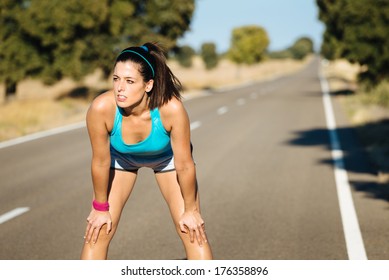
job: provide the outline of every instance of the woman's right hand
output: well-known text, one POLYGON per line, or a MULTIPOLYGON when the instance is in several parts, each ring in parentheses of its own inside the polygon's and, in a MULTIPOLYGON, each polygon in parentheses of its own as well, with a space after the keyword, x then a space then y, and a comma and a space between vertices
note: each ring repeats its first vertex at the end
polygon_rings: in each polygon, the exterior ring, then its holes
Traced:
POLYGON ((109 212, 110 211, 98 211, 94 209, 93 208, 87 219, 87 225, 85 234, 84 238, 86 243, 90 243, 91 242, 96 243, 101 229, 106 223, 106 234, 108 235, 112 228, 112 223, 111 216, 109 212))
POLYGON ((207 238, 205 232, 204 222, 200 214, 197 210, 193 210, 195 211, 185 211, 182 215, 179 222, 180 228, 183 233, 185 233, 189 234, 190 238, 190 242, 193 243, 195 239, 195 237, 197 241, 199 245, 199 246, 203 246, 204 243, 207 243, 207 238))

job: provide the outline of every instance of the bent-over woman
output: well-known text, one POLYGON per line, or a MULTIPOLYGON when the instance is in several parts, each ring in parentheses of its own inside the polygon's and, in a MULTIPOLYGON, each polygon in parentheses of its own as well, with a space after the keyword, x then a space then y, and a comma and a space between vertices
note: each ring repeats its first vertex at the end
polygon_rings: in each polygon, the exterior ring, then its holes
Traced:
POLYGON ((126 48, 116 58, 113 71, 113 88, 94 99, 87 113, 86 120, 92 151, 91 169, 93 188, 92 208, 87 220, 81 259, 107 259, 109 245, 118 227, 121 214, 134 186, 139 168, 143 167, 152 168, 161 192, 168 205, 174 223, 185 248, 187 259, 212 259, 212 252, 206 236, 203 219, 201 215, 195 165, 192 156, 192 149, 190 135, 190 122, 180 96, 181 84, 168 67, 162 48, 155 43, 147 43, 142 46, 126 48))

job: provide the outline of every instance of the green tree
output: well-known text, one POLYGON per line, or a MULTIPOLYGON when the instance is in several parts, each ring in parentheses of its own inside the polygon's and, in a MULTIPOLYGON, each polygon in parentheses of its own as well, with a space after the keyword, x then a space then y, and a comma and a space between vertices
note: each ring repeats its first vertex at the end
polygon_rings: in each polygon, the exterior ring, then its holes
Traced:
POLYGON ((296 59, 300 60, 305 58, 308 54, 310 54, 314 52, 313 42, 310 38, 306 37, 303 37, 296 40, 296 41, 289 49, 291 53, 293 58, 296 59))
POLYGON ((80 1, 76 0, 0 0, 0 23, 2 27, 0 31, 0 81, 5 82, 8 91, 15 90, 17 82, 28 76, 40 77, 47 83, 53 83, 64 77, 79 79, 97 68, 101 68, 106 75, 111 72, 113 58, 121 49, 130 45, 139 45, 147 41, 155 41, 160 43, 168 50, 174 46, 177 40, 189 27, 194 9, 194 0, 103 0, 99 1, 91 0, 80 1))
POLYGON ((84 63, 89 61, 93 61, 93 56, 99 60, 97 48, 101 46, 95 46, 95 40, 94 35, 98 37, 98 33, 108 14, 107 4, 107 0, 103 1, 86 0, 82 1, 72 0, 65 1, 59 0, 51 0, 49 1, 31 1, 29 6, 24 13, 20 15, 18 19, 21 27, 27 35, 26 39, 34 43, 35 49, 39 52, 41 61, 42 68, 39 75, 45 82, 52 83, 64 77, 70 77, 77 80, 93 70, 92 63, 84 63))
POLYGON ((216 45, 213 43, 203 43, 201 47, 201 56, 203 60, 207 70, 208 70, 212 69, 216 67, 218 63, 218 55, 216 51, 216 45))
MULTIPOLYGON (((141 32, 137 34, 136 43, 139 43, 147 41, 158 41, 166 48, 169 50, 173 48, 176 44, 177 39, 183 36, 184 32, 188 30, 193 14, 195 8, 195 4, 194 0, 147 0, 149 1, 141 0, 132 0, 136 7, 136 16, 135 21, 140 28, 141 32)), ((134 36, 131 32, 131 36, 134 36)))
POLYGON ((40 70, 42 67, 40 56, 32 41, 26 40, 27 35, 21 27, 18 21, 17 15, 25 13, 26 7, 23 0, 1 0, 0 5, 0 82, 4 82, 5 86, 6 97, 7 99, 12 96, 16 89, 17 82, 21 80, 28 75, 32 75, 40 70))
POLYGON ((266 31, 261 27, 253 25, 249 25, 233 29, 232 33, 231 46, 228 53, 228 57, 233 61, 238 64, 252 64, 257 63, 262 60, 266 50, 270 42, 266 31))
POLYGON ((176 59, 180 65, 186 68, 190 68, 192 65, 193 61, 193 57, 195 54, 195 52, 193 48, 188 45, 185 45, 180 47, 176 50, 175 57, 176 59))
POLYGON ((319 18, 326 26, 321 52, 327 59, 344 58, 352 62, 356 62, 367 67, 367 71, 360 74, 360 80, 365 80, 372 84, 376 84, 385 79, 389 78, 389 51, 388 47, 389 43, 389 1, 385 0, 360 0, 356 1, 352 0, 316 0, 319 10, 319 18))
POLYGON ((272 59, 284 59, 293 58, 293 56, 290 50, 290 48, 288 48, 284 50, 272 51, 267 53, 267 57, 271 58, 272 59))

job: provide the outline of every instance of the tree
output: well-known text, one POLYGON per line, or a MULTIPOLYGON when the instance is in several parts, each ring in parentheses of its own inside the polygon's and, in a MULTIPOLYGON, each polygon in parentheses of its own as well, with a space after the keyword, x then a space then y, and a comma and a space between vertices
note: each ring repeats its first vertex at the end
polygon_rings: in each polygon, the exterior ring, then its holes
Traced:
POLYGON ((389 78, 389 50, 387 46, 389 45, 389 2, 386 0, 360 0, 356 1, 350 0, 316 0, 319 10, 319 18, 326 26, 321 52, 327 59, 344 58, 353 63, 357 62, 361 65, 366 66, 367 70, 359 76, 360 80, 367 81, 372 84, 376 84, 385 79, 389 78))
POLYGON ((303 37, 296 40, 296 41, 289 49, 291 53, 293 58, 296 59, 300 60, 305 58, 308 54, 314 53, 313 42, 310 38, 306 37, 303 37))
POLYGON ((34 47, 40 55, 41 68, 38 74, 46 83, 52 83, 64 77, 69 77, 78 80, 93 70, 93 63, 87 63, 99 57, 99 50, 102 46, 96 46, 94 42, 98 41, 98 34, 106 20, 108 15, 107 0, 103 1, 86 0, 84 1, 70 0, 66 1, 58 0, 51 0, 49 1, 31 1, 27 9, 18 17, 18 21, 28 41, 34 42, 34 47))
POLYGON ((178 48, 177 48, 175 56, 176 59, 180 65, 186 68, 190 68, 192 65, 192 60, 195 53, 194 49, 188 45, 185 45, 178 48))
POLYGON ((32 41, 26 40, 27 34, 22 29, 17 19, 16 15, 23 14, 26 9, 27 8, 23 5, 24 1, 8 0, 2 0, 0 3, 0 59, 0 82, 5 82, 5 91, 7 100, 15 92, 17 83, 25 77, 33 74, 39 71, 42 67, 40 56, 32 41))
POLYGON ((228 57, 233 61, 238 64, 253 64, 258 62, 262 60, 265 52, 269 44, 269 39, 266 31, 261 27, 253 25, 249 25, 233 29, 232 33, 231 46, 228 53, 228 57))
POLYGON ((204 62, 207 70, 208 70, 212 69, 216 67, 218 63, 218 55, 216 51, 216 45, 213 43, 203 43, 201 47, 201 55, 204 62))
MULTIPOLYGON (((142 32, 138 33, 137 40, 135 43, 139 43, 147 41, 158 41, 166 48, 169 50, 173 48, 176 44, 177 39, 183 36, 183 35, 189 28, 195 7, 194 0, 147 0, 149 1, 141 0, 132 1, 136 8, 135 19, 134 19, 141 28, 142 32)), ((129 33, 133 37, 133 33, 129 33)))
POLYGON ((283 50, 273 51, 267 52, 266 56, 272 59, 286 59, 291 58, 293 57, 291 53, 290 48, 288 48, 283 50))
POLYGON ((160 43, 168 50, 174 46, 177 40, 189 27, 194 9, 194 0, 103 0, 99 1, 91 0, 80 1, 76 0, 0 0, 0 23, 2 27, 0 31, 0 82, 4 81, 8 90, 15 91, 17 82, 29 76, 42 78, 46 83, 53 83, 64 77, 79 79, 97 68, 101 68, 107 76, 110 72, 115 55, 122 49, 130 45, 139 45, 147 41, 155 41, 160 43))

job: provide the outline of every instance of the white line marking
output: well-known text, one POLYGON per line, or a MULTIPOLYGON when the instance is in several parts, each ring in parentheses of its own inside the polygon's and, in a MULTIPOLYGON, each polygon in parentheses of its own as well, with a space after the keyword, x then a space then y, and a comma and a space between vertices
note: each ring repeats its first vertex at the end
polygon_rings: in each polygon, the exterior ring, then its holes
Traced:
POLYGON ((30 208, 26 207, 19 207, 21 208, 16 208, 0 216, 0 224, 2 224, 20 215, 21 215, 30 210, 30 208))
POLYGON ((246 103, 245 99, 241 98, 236 101, 238 103, 236 104, 240 106, 245 104, 246 103))
POLYGON ((194 130, 201 126, 201 122, 199 121, 195 121, 191 123, 190 126, 190 130, 194 130))
POLYGON ((40 132, 35 133, 10 140, 2 142, 0 142, 0 149, 30 141, 61 133, 70 131, 76 129, 81 128, 86 126, 85 122, 81 122, 77 123, 52 129, 40 132))
POLYGON ((331 144, 331 152, 334 163, 334 171, 338 197, 341 215, 348 254, 349 260, 367 260, 367 257, 361 232, 356 212, 352 198, 351 189, 348 179, 347 171, 345 169, 343 157, 343 152, 341 148, 336 129, 336 123, 330 97, 328 82, 320 72, 319 74, 320 81, 323 95, 323 101, 326 118, 327 126, 329 133, 331 144))
POLYGON ((224 107, 220 107, 217 111, 217 114, 220 115, 224 114, 228 112, 228 108, 226 106, 222 106, 224 107))
MULTIPOLYGON (((26 142, 53 135, 69 131, 80 128, 85 127, 86 125, 85 121, 77 123, 68 125, 35 133, 20 137, 13 139, 0 142, 0 149, 12 146, 26 142)), ((205 91, 202 92, 197 94, 185 94, 184 98, 186 99, 184 101, 192 99, 199 96, 204 96, 211 95, 205 91)))

